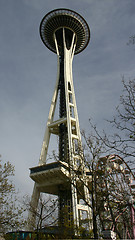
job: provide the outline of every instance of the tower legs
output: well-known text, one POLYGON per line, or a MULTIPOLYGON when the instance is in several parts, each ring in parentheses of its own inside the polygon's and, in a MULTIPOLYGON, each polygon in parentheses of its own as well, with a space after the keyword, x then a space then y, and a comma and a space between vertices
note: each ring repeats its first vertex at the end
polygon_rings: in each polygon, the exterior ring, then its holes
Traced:
POLYGON ((34 229, 36 229, 36 222, 37 210, 40 194, 40 193, 37 187, 37 185, 38 184, 34 183, 34 186, 32 195, 30 204, 29 209, 28 219, 27 226, 27 230, 32 231, 34 229))
MULTIPOLYGON (((35 214, 38 204, 40 194, 40 190, 46 193, 57 194, 59 202, 58 215, 58 222, 59 226, 65 226, 72 229, 74 228, 74 232, 77 236, 82 219, 82 212, 85 211, 90 223, 90 214, 91 212, 89 206, 81 205, 79 201, 79 194, 77 186, 79 179, 76 175, 76 172, 79 166, 81 166, 81 176, 83 181, 84 166, 83 157, 77 152, 79 147, 81 151, 81 139, 79 123, 76 104, 73 82, 72 73, 72 63, 75 49, 76 45, 76 38, 75 34, 70 30, 65 28, 61 28, 56 31, 54 35, 58 58, 58 74, 55 88, 51 104, 46 130, 40 157, 39 163, 39 167, 36 168, 37 172, 34 169, 34 173, 31 174, 31 178, 34 179, 35 183, 31 200, 31 205, 35 212, 29 212, 29 216, 28 220, 29 230, 35 225, 36 219, 36 214, 35 214), (50 137, 52 133, 58 135, 59 139, 59 162, 65 166, 64 171, 62 167, 56 168, 51 164, 52 168, 48 167, 47 168, 46 159, 50 137), (60 102, 59 105, 59 119, 54 122, 54 116, 58 93, 60 102), (53 177, 56 178, 56 182, 52 180, 53 177), (59 180, 60 176, 62 176, 63 180, 59 180), (59 189, 55 193, 55 188, 59 189), (57 174, 59 170, 59 176, 57 174), (69 186, 66 189, 65 186, 69 186)), ((84 185, 82 185, 83 190, 82 191, 85 198, 89 199, 89 193, 86 189, 84 185)), ((91 227, 89 223, 89 230, 91 227)))

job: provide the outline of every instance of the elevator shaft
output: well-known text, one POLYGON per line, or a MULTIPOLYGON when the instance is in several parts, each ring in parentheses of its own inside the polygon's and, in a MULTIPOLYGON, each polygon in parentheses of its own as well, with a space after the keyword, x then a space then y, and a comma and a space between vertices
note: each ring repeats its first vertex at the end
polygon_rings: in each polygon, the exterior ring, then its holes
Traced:
MULTIPOLYGON (((58 87, 59 91, 59 117, 61 118, 66 117, 66 104, 65 89, 64 72, 64 54, 60 56, 59 57, 60 66, 59 64, 60 69, 59 72, 60 72, 59 79, 59 83, 58 87)), ((69 163, 68 162, 68 151, 69 151, 67 127, 65 123, 61 123, 59 127, 59 160, 62 161, 69 163)))

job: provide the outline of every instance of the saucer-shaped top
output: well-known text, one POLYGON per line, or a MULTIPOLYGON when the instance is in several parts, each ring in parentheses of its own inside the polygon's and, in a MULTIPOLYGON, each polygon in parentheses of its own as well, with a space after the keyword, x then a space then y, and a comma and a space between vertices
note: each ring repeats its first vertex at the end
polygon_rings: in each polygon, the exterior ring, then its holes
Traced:
POLYGON ((77 54, 84 50, 87 46, 89 42, 90 38, 90 32, 89 27, 87 23, 84 18, 74 11, 67 9, 57 9, 50 12, 46 15, 44 17, 41 22, 40 27, 40 35, 43 42, 47 48, 48 48, 55 53, 56 53, 55 43, 54 38, 54 34, 57 30, 61 28, 65 28, 69 29, 76 34, 76 45, 75 54, 77 54))

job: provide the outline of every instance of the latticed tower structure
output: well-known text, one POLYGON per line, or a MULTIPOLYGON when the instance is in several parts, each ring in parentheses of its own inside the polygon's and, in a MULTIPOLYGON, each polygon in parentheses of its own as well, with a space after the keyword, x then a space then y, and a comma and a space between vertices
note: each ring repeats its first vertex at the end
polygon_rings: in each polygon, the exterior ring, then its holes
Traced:
MULTIPOLYGON (((74 55, 78 54, 86 48, 89 42, 90 36, 89 28, 84 18, 74 11, 66 9, 59 9, 49 12, 42 20, 40 26, 40 35, 43 42, 47 48, 57 54, 58 67, 58 71, 56 83, 53 95, 43 143, 38 166, 31 168, 30 177, 35 181, 31 203, 36 209, 37 207, 40 193, 42 192, 57 195, 59 200, 59 225, 62 226, 67 225, 70 227, 74 225, 76 230, 81 225, 83 219, 88 224, 89 229, 92 227, 90 223, 91 211, 89 207, 81 199, 89 201, 89 192, 88 192, 86 176, 82 154, 80 150, 81 148, 81 138, 78 117, 72 75, 72 63, 74 55), (46 164, 46 160, 51 133, 58 135, 59 141, 59 161, 48 164, 46 164), (54 121, 54 115, 58 98, 59 98, 59 119, 54 121), (79 168, 80 174, 80 178, 77 177, 76 172, 79 168), (81 183, 85 181, 85 185, 81 183), (82 218, 85 214, 85 219, 82 218)), ((36 219, 33 213, 29 213, 29 225, 36 219)))

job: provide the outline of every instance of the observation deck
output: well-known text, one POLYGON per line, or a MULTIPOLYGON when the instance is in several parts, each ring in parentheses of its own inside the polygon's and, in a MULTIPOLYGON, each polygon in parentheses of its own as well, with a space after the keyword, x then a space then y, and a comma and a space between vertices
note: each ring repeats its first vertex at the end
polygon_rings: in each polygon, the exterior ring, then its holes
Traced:
MULTIPOLYGON (((45 192, 51 194, 58 195, 59 187, 62 184, 65 189, 69 189, 70 187, 71 177, 69 172, 69 168, 68 164, 64 162, 58 161, 59 162, 54 162, 47 164, 30 168, 30 175, 31 179, 35 181, 37 185, 41 192, 45 192)), ((83 189, 82 182, 79 177, 79 171, 77 171, 78 177, 77 181, 78 187, 80 187, 80 191, 82 191, 81 189, 83 189)), ((89 169, 85 169, 86 172, 85 173, 87 177, 89 180, 89 185, 91 181, 91 174, 89 171, 89 169)), ((80 175, 81 177, 81 173, 80 171, 80 175)))
POLYGON ((44 192, 56 195, 58 194, 58 186, 62 184, 67 185, 69 185, 69 168, 66 163, 63 163, 59 161, 60 162, 55 162, 38 166, 31 168, 30 169, 30 175, 31 179, 35 181, 37 184, 41 192, 44 192))
POLYGON ((74 11, 72 10, 66 9, 60 8, 62 9, 57 9, 52 11, 45 15, 41 22, 40 27, 40 35, 43 42, 47 48, 48 48, 55 53, 57 53, 56 50, 54 36, 57 30, 64 28, 71 31, 71 32, 75 33, 76 37, 76 43, 75 54, 77 54, 84 50, 87 46, 89 42, 90 38, 90 32, 89 27, 87 23, 83 17, 74 11))

